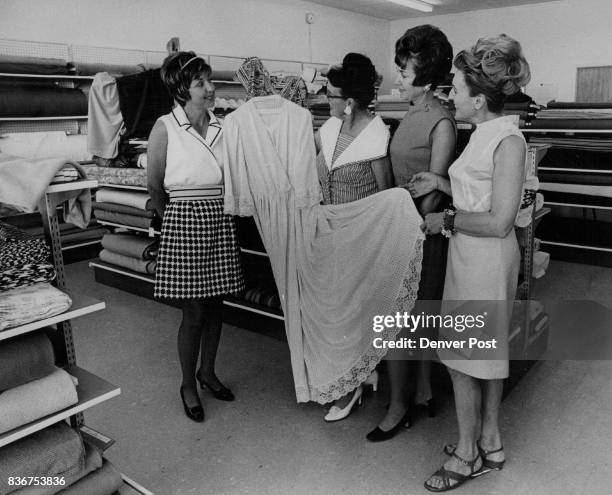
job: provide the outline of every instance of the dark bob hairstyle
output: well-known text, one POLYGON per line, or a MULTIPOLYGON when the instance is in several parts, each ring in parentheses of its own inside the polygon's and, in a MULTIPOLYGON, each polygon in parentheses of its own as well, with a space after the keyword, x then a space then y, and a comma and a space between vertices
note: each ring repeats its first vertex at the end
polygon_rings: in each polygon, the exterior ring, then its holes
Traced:
POLYGON ((169 55, 164 61, 161 68, 161 77, 171 96, 183 107, 190 98, 189 91, 192 81, 203 75, 209 79, 212 73, 212 69, 204 59, 198 56, 192 51, 186 52, 179 52, 169 55))
POLYGON ((341 65, 334 66, 328 71, 327 76, 329 82, 334 86, 340 88, 344 98, 353 98, 359 108, 364 109, 371 103, 375 96, 375 85, 377 78, 377 74, 374 66, 371 61, 367 56, 356 53, 350 53, 345 56, 341 65))
POLYGON ((439 85, 445 83, 449 78, 450 71, 452 66, 453 50, 445 34, 438 28, 431 25, 421 25, 407 30, 403 36, 396 41, 395 48, 395 63, 400 67, 404 68, 410 59, 414 63, 415 78, 412 86, 420 87, 430 84, 433 91, 439 85))

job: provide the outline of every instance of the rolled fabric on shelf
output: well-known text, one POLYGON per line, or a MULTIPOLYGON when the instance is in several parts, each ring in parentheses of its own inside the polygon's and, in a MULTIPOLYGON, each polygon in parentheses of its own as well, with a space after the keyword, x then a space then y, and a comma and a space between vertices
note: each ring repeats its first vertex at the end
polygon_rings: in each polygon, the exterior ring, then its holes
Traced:
POLYGON ((156 258, 158 253, 159 243, 157 239, 147 238, 131 234, 107 234, 102 239, 102 245, 104 249, 122 255, 144 260, 152 260, 156 258))
POLYGON ((143 210, 146 210, 151 196, 146 192, 119 190, 108 188, 100 188, 96 194, 96 202, 103 203, 114 203, 129 206, 143 210))
POLYGON ((110 495, 115 493, 121 486, 123 482, 121 474, 113 464, 106 459, 102 459, 102 467, 89 473, 78 481, 66 488, 58 492, 58 495, 110 495))
POLYGON ((45 332, 36 332, 16 337, 3 342, 0 346, 0 392, 4 391, 47 376, 54 370, 54 354, 51 342, 45 332))
POLYGON ((60 422, 0 448, 0 493, 4 494, 12 492, 16 487, 7 485, 9 477, 47 476, 71 476, 83 470, 85 452, 83 442, 78 432, 72 429, 65 422, 60 422))
POLYGON ((94 165, 82 165, 88 179, 97 180, 101 185, 106 184, 122 185, 146 187, 147 185, 147 174, 146 170, 137 168, 117 168, 101 167, 94 165))
POLYGON ((155 260, 143 260, 109 251, 108 249, 104 249, 100 252, 99 256, 102 261, 129 269, 135 272, 152 275, 156 273, 157 263, 155 260))
POLYGON ((0 93, 0 117, 8 118, 31 117, 86 116, 88 109, 87 97, 81 90, 74 88, 38 88, 27 87, 23 88, 16 88, 10 91, 4 91, 0 93))
POLYGON ((141 216, 147 218, 153 218, 154 214, 153 210, 147 210, 125 205, 123 204, 103 202, 104 203, 97 202, 93 202, 92 206, 95 211, 104 211, 113 212, 136 216, 141 216))
POLYGON ((28 57, 19 55, 12 55, 0 54, 0 72, 4 73, 27 74, 54 75, 65 75, 71 73, 71 69, 66 60, 57 58, 28 57))
POLYGON ((62 158, 69 161, 85 161, 90 160, 92 155, 87 150, 87 136, 83 135, 68 135, 63 131, 51 131, 47 132, 16 133, 6 134, 0 137, 0 152, 24 158, 32 159, 39 158, 62 158))
POLYGON ((38 419, 66 408, 78 402, 78 395, 72 378, 64 369, 57 368, 47 376, 5 391, 0 396, 0 434, 38 419))

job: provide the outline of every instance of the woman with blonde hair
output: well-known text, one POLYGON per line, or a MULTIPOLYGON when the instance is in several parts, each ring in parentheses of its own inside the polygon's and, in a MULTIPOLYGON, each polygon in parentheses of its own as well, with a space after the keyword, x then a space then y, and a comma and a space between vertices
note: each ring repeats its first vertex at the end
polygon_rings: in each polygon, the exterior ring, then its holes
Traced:
MULTIPOLYGON (((453 82, 454 100, 457 119, 472 122, 476 127, 465 150, 449 169, 450 180, 423 171, 414 177, 431 190, 438 189, 452 196, 455 209, 427 215, 422 228, 428 236, 441 232, 450 238, 443 300, 451 302, 497 301, 495 314, 486 317, 500 339, 507 338, 512 305, 517 287, 520 256, 513 225, 520 204, 526 153, 525 141, 519 129, 516 116, 503 116, 502 111, 506 97, 520 90, 530 80, 530 71, 519 42, 505 35, 480 39, 472 48, 460 52, 453 61, 456 71, 453 82)), ((438 355, 449 370, 453 384, 459 431, 458 444, 445 446, 445 451, 451 458, 425 482, 425 488, 436 493, 454 489, 469 479, 503 467, 505 458, 499 426, 499 413, 504 379, 508 377, 507 352, 502 356, 481 352, 462 359, 452 352, 438 349, 438 355)))

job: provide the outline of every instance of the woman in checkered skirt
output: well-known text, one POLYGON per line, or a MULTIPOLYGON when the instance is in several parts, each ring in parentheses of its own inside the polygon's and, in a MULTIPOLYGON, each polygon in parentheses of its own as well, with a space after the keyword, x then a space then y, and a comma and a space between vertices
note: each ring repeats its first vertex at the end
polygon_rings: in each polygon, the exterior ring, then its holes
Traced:
POLYGON ((232 392, 221 383, 215 373, 215 361, 222 325, 222 295, 244 291, 244 280, 233 219, 223 213, 223 180, 220 156, 222 134, 221 123, 210 110, 214 105, 215 89, 210 79, 212 71, 206 61, 192 52, 178 52, 165 59, 160 76, 177 104, 172 112, 159 118, 151 132, 148 144, 148 187, 155 210, 163 218, 154 294, 157 299, 180 304, 183 313, 178 335, 178 353, 183 375, 180 393, 186 414, 190 419, 200 422, 204 420, 204 412, 197 390, 196 378, 202 388, 207 387, 217 399, 229 401, 234 399, 232 392), (196 372, 199 354, 202 362, 196 372))

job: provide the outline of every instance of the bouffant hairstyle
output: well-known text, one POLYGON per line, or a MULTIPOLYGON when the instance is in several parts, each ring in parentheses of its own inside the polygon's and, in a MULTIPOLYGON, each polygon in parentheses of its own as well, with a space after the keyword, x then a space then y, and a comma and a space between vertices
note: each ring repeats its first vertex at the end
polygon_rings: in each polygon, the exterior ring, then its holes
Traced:
POLYGON ((183 107, 190 98, 189 89, 193 80, 203 75, 209 79, 212 73, 212 69, 204 59, 198 56, 192 51, 184 51, 169 55, 164 61, 161 68, 161 77, 171 96, 183 107))
POLYGON ((515 93, 530 81, 530 68, 523 55, 520 43, 507 35, 502 34, 496 37, 480 38, 472 48, 458 53, 454 61, 455 67, 464 73, 466 83, 470 90, 470 96, 481 94, 485 96, 489 111, 501 113, 506 97, 515 93))
POLYGON ((453 50, 445 34, 438 28, 432 25, 421 25, 407 30, 395 43, 395 64, 404 68, 408 61, 412 60, 414 66, 415 76, 413 86, 421 87, 430 84, 432 90, 447 81, 452 66, 453 50))
POLYGON ((333 85, 341 89, 342 96, 346 98, 353 98, 359 108, 364 109, 371 103, 375 96, 375 84, 377 80, 377 74, 374 66, 371 61, 367 56, 356 53, 350 53, 345 56, 341 65, 331 67, 327 74, 328 81, 333 85))

